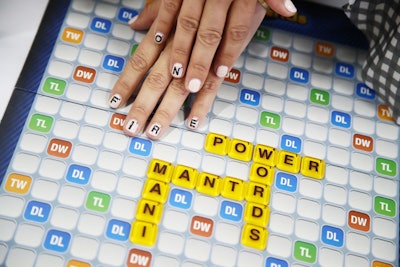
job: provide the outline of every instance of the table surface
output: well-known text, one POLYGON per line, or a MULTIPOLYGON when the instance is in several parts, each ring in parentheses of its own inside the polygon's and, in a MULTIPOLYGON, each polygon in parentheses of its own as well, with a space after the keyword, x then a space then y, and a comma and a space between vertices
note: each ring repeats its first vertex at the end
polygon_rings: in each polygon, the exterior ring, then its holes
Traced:
POLYGON ((47 4, 49 0, 37 0, 33 1, 27 0, 0 0, 0 82, 1 86, 0 109, 0 119, 2 119, 9 100, 30 48, 36 33, 47 4))

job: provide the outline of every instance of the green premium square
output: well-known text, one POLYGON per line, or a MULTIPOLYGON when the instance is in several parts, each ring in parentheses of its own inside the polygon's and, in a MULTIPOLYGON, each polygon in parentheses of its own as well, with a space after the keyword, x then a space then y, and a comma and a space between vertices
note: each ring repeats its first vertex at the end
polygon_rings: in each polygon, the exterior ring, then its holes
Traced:
POLYGON ((280 115, 273 113, 264 111, 261 113, 260 120, 260 125, 261 125, 268 128, 277 129, 279 128, 281 123, 281 119, 280 115))
POLYGON ((110 195, 94 191, 93 191, 89 193, 89 194, 86 201, 86 207, 91 210, 99 212, 105 212, 108 210, 110 203, 111 199, 110 195))
POLYGON ((29 122, 29 128, 32 130, 45 133, 49 132, 53 124, 54 120, 52 117, 47 116, 40 114, 33 114, 29 122))
POLYGON ((270 38, 270 33, 269 29, 268 29, 264 27, 259 27, 253 37, 255 40, 264 41, 268 41, 270 38))
POLYGON ((330 102, 330 96, 329 92, 317 89, 312 89, 310 93, 310 101, 316 104, 327 106, 330 102))
POLYGON ((388 159, 382 158, 377 158, 376 161, 376 171, 381 174, 394 177, 395 176, 397 175, 397 166, 396 162, 388 159))
POLYGON ((316 261, 317 253, 317 249, 315 245, 308 243, 300 241, 296 241, 294 247, 294 257, 298 260, 309 263, 313 263, 316 261))
POLYGON ((376 196, 374 200, 374 209, 376 213, 386 216, 390 217, 394 217, 396 214, 396 203, 394 200, 386 198, 380 196, 376 196))
POLYGON ((52 78, 50 78, 50 77, 46 79, 43 85, 42 90, 47 93, 59 96, 63 94, 65 90, 66 86, 66 82, 63 80, 52 78))

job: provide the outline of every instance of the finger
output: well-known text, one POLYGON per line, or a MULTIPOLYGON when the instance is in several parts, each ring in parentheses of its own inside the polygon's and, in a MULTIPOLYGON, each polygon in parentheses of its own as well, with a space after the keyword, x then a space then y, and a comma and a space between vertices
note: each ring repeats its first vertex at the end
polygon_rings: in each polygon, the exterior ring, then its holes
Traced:
POLYGON ((204 4, 204 0, 197 0, 195 1, 184 1, 182 5, 181 10, 178 17, 177 22, 174 38, 171 59, 171 73, 173 77, 178 78, 183 77, 191 52, 196 34, 200 23, 200 19, 203 11, 204 4))
POLYGON ((155 43, 159 44, 166 40, 172 28, 175 25, 176 19, 182 3, 182 0, 161 0, 161 4, 159 10, 156 20, 154 21, 155 27, 153 31, 151 31, 153 34, 155 43))
POLYGON ((213 103, 219 88, 222 83, 224 79, 217 76, 214 73, 210 72, 205 81, 202 89, 197 93, 196 98, 192 106, 189 114, 186 121, 186 125, 189 129, 196 130, 203 123, 204 119, 207 115, 213 103))
MULTIPOLYGON (((146 34, 146 35, 138 47, 135 52, 126 63, 125 67, 119 78, 110 93, 109 104, 111 108, 118 108, 124 105, 142 80, 149 69, 154 63, 162 51, 163 47, 154 43, 152 35, 146 34)), ((154 26, 152 24, 152 29, 154 26)))
POLYGON ((160 138, 168 127, 180 109, 182 105, 187 97, 189 93, 185 88, 183 79, 173 79, 167 89, 166 93, 163 98, 147 128, 146 134, 149 138, 154 140, 160 138))
POLYGON ((288 17, 295 15, 295 14, 297 11, 296 7, 295 6, 291 0, 265 0, 265 1, 270 8, 279 14, 283 16, 288 17))
MULTIPOLYGON (((210 72, 206 80, 202 89, 198 92, 190 113, 186 122, 187 127, 194 130, 198 128, 202 123, 207 115, 213 103, 218 90, 224 79, 223 77, 218 77, 214 72, 210 72)), ((246 46, 250 41, 257 29, 265 14, 264 8, 258 5, 253 16, 250 24, 249 33, 246 38, 242 45, 241 51, 243 51, 246 46)))
POLYGON ((225 25, 226 17, 232 0, 207 0, 204 8, 203 13, 192 52, 187 70, 185 85, 188 90, 192 92, 198 92, 207 76, 216 51, 220 43, 225 25))
MULTIPOLYGON (((233 2, 228 16, 222 41, 214 60, 214 71, 217 76, 221 78, 224 78, 242 51, 243 47, 247 44, 249 40, 248 36, 250 35, 250 28, 253 22, 256 9, 258 2, 253 0, 238 0, 233 2), (247 43, 244 42, 248 39, 247 43)), ((263 18, 263 14, 256 23, 259 25, 263 18)))
POLYGON ((154 65, 149 74, 144 81, 142 86, 125 120, 124 128, 124 132, 130 136, 134 136, 140 133, 146 124, 147 121, 170 82, 172 77, 170 75, 168 70, 170 54, 171 42, 169 43, 154 65))
POLYGON ((146 30, 152 25, 156 18, 160 8, 161 4, 161 0, 155 0, 145 5, 145 6, 141 12, 136 16, 131 19, 128 23, 131 27, 132 29, 137 30, 146 30))

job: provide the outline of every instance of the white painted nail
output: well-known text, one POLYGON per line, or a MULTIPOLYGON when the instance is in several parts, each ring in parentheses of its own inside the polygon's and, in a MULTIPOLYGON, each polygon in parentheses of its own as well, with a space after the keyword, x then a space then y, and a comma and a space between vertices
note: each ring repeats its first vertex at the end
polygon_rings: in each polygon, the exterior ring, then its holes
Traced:
POLYGON ((177 78, 181 78, 183 75, 183 65, 179 63, 175 63, 173 66, 172 71, 171 73, 173 77, 177 78))
POLYGON ((222 65, 218 67, 217 70, 216 74, 219 78, 223 78, 227 75, 228 71, 228 67, 223 65, 222 65))
POLYGON ((149 126, 148 133, 149 134, 152 136, 157 137, 160 133, 161 129, 161 125, 158 123, 153 123, 150 128, 149 126))
POLYGON ((133 119, 132 119, 127 122, 126 121, 125 129, 130 133, 133 135, 135 135, 137 131, 139 125, 138 124, 137 120, 133 119))
POLYGON ((199 79, 193 78, 195 79, 190 80, 188 87, 191 92, 194 93, 198 92, 200 90, 201 82, 199 79))
POLYGON ((164 35, 163 33, 159 32, 158 31, 155 35, 154 39, 157 44, 159 44, 163 41, 164 35))
POLYGON ((109 101, 109 105, 110 107, 116 109, 114 108, 118 108, 122 100, 122 99, 121 95, 117 94, 114 94, 114 95, 110 97, 109 101))
POLYGON ((297 11, 297 9, 291 0, 285 0, 284 3, 285 6, 288 11, 292 13, 296 13, 297 11))
POLYGON ((195 128, 196 130, 199 124, 199 119, 196 117, 192 117, 190 120, 189 119, 187 124, 188 128, 189 128, 194 130, 195 128))
POLYGON ((138 15, 137 15, 133 17, 129 20, 128 24, 130 25, 134 23, 138 18, 138 15))

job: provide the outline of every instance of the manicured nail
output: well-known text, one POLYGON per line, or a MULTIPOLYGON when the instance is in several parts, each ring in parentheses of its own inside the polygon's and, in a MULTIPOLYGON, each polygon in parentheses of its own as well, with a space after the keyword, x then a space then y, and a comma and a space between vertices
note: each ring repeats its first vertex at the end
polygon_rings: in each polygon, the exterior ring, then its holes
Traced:
POLYGON ((148 130, 148 134, 153 135, 151 136, 157 137, 160 133, 161 129, 161 125, 158 123, 154 123, 150 126, 148 130))
POLYGON ((159 44, 163 41, 164 35, 162 33, 158 32, 155 34, 155 38, 154 39, 157 44, 159 44))
POLYGON ((284 3, 285 6, 288 11, 292 13, 296 13, 297 11, 297 9, 291 0, 285 0, 284 3))
POLYGON ((133 17, 129 20, 128 24, 130 25, 134 23, 138 18, 138 15, 137 15, 133 17))
POLYGON ((137 131, 139 125, 138 124, 137 120, 133 119, 132 119, 128 121, 125 126, 125 129, 133 135, 135 135, 137 131))
POLYGON ((199 119, 196 117, 191 118, 190 121, 189 119, 187 124, 188 128, 189 128, 194 130, 195 128, 196 130, 199 124, 199 119))
POLYGON ((121 95, 117 94, 114 94, 114 95, 110 97, 109 101, 109 105, 110 107, 116 109, 114 108, 118 108, 122 100, 122 99, 121 95))
POLYGON ((194 93, 198 92, 200 90, 201 82, 199 79, 193 78, 195 79, 190 80, 188 87, 191 92, 194 93))
POLYGON ((183 75, 183 68, 182 64, 178 63, 176 63, 173 65, 172 72, 173 73, 171 73, 173 77, 177 78, 181 78, 183 75))
POLYGON ((223 65, 222 65, 218 67, 217 70, 216 74, 219 78, 223 78, 227 75, 228 71, 228 67, 223 65))

